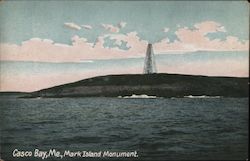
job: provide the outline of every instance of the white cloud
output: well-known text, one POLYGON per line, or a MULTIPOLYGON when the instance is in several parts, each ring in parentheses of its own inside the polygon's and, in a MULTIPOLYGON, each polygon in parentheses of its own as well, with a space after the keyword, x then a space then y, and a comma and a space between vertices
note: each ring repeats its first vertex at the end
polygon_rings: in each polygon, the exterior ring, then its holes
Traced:
POLYGON ((84 29, 88 29, 88 30, 92 29, 92 26, 90 25, 81 25, 84 29))
POLYGON ((224 26, 220 26, 217 30, 221 32, 226 32, 226 30, 224 26))
POLYGON ((122 21, 120 22, 116 25, 117 26, 110 24, 101 24, 102 27, 106 30, 113 33, 117 33, 121 30, 120 29, 125 27, 127 23, 122 21))
POLYGON ((68 22, 64 23, 65 26, 71 29, 79 30, 82 28, 80 26, 72 22, 68 22))
POLYGON ((169 28, 165 28, 167 27, 163 28, 163 32, 165 32, 165 33, 169 31, 169 28))
POLYGON ((110 32, 117 33, 118 33, 120 29, 117 27, 113 25, 109 24, 102 24, 101 26, 106 30, 110 32))
POLYGON ((127 23, 122 21, 118 24, 119 29, 120 28, 124 28, 125 27, 127 23))

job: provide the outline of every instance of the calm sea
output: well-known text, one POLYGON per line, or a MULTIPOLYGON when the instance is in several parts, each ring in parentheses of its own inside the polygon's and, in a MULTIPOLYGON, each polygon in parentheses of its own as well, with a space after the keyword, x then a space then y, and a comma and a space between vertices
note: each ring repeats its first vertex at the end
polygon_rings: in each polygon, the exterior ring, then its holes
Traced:
POLYGON ((0 98, 1 122, 1 156, 4 161, 31 160, 42 160, 44 159, 36 157, 13 157, 13 152, 16 148, 19 151, 31 151, 33 156, 35 148, 41 151, 47 151, 54 149, 63 153, 66 149, 73 152, 80 151, 88 151, 97 152, 101 151, 122 152, 127 152, 136 151, 139 157, 135 158, 96 158, 64 157, 61 159, 54 156, 48 158, 44 160, 100 160, 104 159, 111 160, 204 160, 227 160, 231 159, 244 160, 248 158, 248 98, 206 98, 142 99, 97 98, 65 98, 61 99, 57 98, 28 99, 6 98, 0 98))

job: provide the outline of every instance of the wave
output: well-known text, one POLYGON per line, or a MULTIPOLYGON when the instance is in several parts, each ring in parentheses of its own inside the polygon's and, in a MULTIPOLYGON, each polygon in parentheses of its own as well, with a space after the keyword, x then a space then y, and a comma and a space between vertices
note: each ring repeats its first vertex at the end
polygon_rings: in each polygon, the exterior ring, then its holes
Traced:
POLYGON ((203 95, 199 96, 187 95, 189 96, 184 96, 184 98, 221 98, 221 96, 209 96, 203 95))
POLYGON ((120 98, 147 98, 145 99, 151 98, 149 99, 153 98, 157 98, 157 96, 149 96, 145 94, 139 95, 134 94, 130 96, 123 96, 125 97, 119 96, 117 97, 120 98))

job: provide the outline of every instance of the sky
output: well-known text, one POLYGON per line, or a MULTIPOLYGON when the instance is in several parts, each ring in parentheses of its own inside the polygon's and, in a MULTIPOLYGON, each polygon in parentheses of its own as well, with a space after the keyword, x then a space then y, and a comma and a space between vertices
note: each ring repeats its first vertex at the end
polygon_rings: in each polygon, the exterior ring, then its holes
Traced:
POLYGON ((0 82, 0 91, 33 91, 100 75, 115 74, 142 74, 143 66, 147 44, 152 42, 155 55, 158 72, 163 73, 172 73, 196 75, 219 76, 248 77, 249 55, 249 6, 247 1, 135 1, 53 1, 0 1, 0 8, 0 82))

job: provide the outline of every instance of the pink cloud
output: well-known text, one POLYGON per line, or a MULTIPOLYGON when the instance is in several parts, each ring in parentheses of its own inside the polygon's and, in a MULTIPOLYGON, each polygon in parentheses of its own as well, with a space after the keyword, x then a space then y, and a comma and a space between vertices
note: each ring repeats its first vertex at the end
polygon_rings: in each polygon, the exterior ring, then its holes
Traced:
MULTIPOLYGON (((136 32, 132 32, 125 34, 119 33, 102 35, 97 38, 95 43, 90 43, 85 37, 73 36, 71 40, 73 44, 64 44, 56 43, 51 40, 46 39, 34 38, 24 42, 20 45, 4 43, 0 44, 0 51, 1 53, 0 60, 19 61, 29 61, 52 62, 79 62, 84 60, 105 59, 116 59, 140 57, 144 57, 145 55, 146 49, 148 42, 140 38, 136 32), (126 44, 127 50, 116 47, 108 48, 110 47, 104 47, 105 39, 108 37, 116 42, 114 43, 120 46, 124 41, 126 44)), ((194 25, 196 29, 190 29, 186 27, 177 29, 176 34, 179 41, 170 42, 167 37, 158 42, 153 44, 154 51, 158 54, 172 52, 182 52, 182 53, 202 50, 205 51, 249 51, 249 40, 241 41, 236 37, 231 36, 227 36, 225 40, 218 39, 210 40, 206 35, 207 33, 216 32, 223 32, 225 31, 224 27, 217 23, 212 21, 206 21, 194 25)))
POLYGON ((206 22, 199 23, 194 25, 195 29, 190 29, 186 27, 182 28, 179 28, 175 33, 179 40, 172 43, 170 43, 168 38, 166 38, 154 44, 154 45, 156 52, 160 52, 181 51, 186 52, 203 50, 206 51, 248 51, 249 49, 249 40, 245 40, 244 42, 239 41, 237 37, 229 36, 226 37, 226 40, 217 39, 211 40, 207 37, 207 33, 222 32, 226 32, 225 28, 218 23, 211 21, 204 21, 206 22))
POLYGON ((199 30, 200 33, 204 33, 202 34, 205 35, 208 33, 221 32, 226 32, 225 27, 220 24, 216 22, 212 21, 203 21, 205 22, 198 23, 194 25, 195 28, 199 30))
POLYGON ((51 40, 45 39, 33 38, 29 40, 24 42, 20 45, 12 44, 0 44, 0 48, 1 54, 0 60, 15 61, 28 61, 51 62, 78 62, 83 60, 96 59, 119 59, 124 58, 144 56, 146 48, 147 42, 140 40, 137 33, 133 32, 125 35, 121 34, 113 35, 106 35, 98 37, 95 43, 89 43, 86 38, 82 38, 76 35, 72 37, 72 43, 71 45, 55 43, 51 40), (127 42, 130 48, 129 50, 122 50, 117 47, 111 48, 104 47, 104 38, 108 36, 118 39, 115 41, 119 41, 123 40, 127 42))

